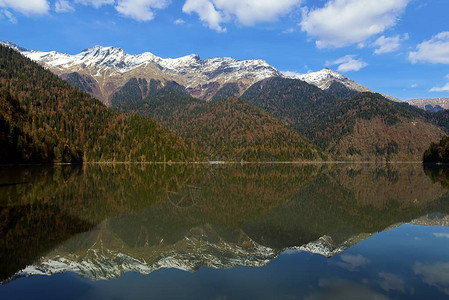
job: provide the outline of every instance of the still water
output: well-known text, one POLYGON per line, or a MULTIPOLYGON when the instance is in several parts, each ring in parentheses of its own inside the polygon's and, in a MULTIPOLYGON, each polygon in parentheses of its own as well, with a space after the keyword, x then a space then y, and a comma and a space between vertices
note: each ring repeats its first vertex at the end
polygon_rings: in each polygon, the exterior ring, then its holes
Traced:
POLYGON ((59 166, 49 167, 0 167, 0 299, 331 299, 449 299, 449 168, 425 168, 420 164, 391 164, 386 166, 355 164, 173 165, 116 165, 59 166))

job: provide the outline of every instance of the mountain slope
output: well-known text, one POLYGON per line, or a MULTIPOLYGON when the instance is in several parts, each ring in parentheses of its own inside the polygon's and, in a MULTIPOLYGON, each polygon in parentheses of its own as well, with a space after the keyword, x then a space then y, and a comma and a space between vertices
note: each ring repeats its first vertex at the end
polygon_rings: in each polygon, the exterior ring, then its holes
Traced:
POLYGON ((31 113, 22 108, 19 101, 15 98, 3 87, 0 91, 0 163, 4 164, 25 163, 50 163, 55 161, 68 163, 78 162, 82 162, 82 152, 73 145, 68 145, 53 128, 42 122, 38 123, 37 118, 31 113))
POLYGON ((69 78, 69 82, 73 83, 104 103, 109 105, 112 97, 118 91, 133 77, 142 78, 148 81, 152 79, 164 82, 174 81, 186 87, 190 95, 209 101, 223 85, 230 82, 238 82, 239 95, 248 87, 254 83, 265 78, 275 76, 282 76, 277 70, 264 61, 260 60, 238 60, 230 58, 208 58, 202 61, 198 55, 190 55, 174 59, 158 57, 148 52, 136 55, 131 55, 119 48, 98 46, 83 50, 80 54, 72 55, 55 52, 28 51, 13 44, 2 42, 7 46, 12 47, 56 74, 64 78, 69 78), (84 80, 90 84, 77 85, 84 80), (74 76, 78 77, 73 80, 74 76))
MULTIPOLYGON (((115 113, 96 100, 71 86, 50 72, 10 48, 0 45, 0 84, 3 90, 2 95, 2 131, 0 138, 4 140, 9 138, 8 128, 23 128, 22 136, 29 135, 33 139, 25 145, 17 144, 24 149, 34 146, 33 153, 21 156, 18 161, 25 162, 56 162, 65 161, 64 155, 67 151, 70 155, 69 161, 78 160, 80 151, 86 161, 114 161, 149 160, 153 161, 174 160, 182 160, 193 157, 193 149, 180 138, 151 120, 135 117, 126 116, 115 113), (7 114, 20 116, 20 119, 8 118, 7 114), (36 144, 36 140, 43 141, 42 145, 36 144), (10 110, 4 110, 9 105, 10 110)), ((14 151, 14 147, 2 146, 1 153, 14 151)), ((7 162, 18 162, 15 160, 7 162)))
POLYGON ((342 100, 327 93, 318 88, 303 81, 294 79, 276 78, 270 78, 259 82, 250 87, 242 96, 241 98, 250 104, 259 107, 272 114, 280 120, 289 124, 300 133, 313 140, 316 136, 309 131, 309 124, 315 120, 317 113, 328 110, 329 107, 334 107, 342 100))
POLYGON ((357 160, 421 160, 422 154, 432 141, 437 141, 445 133, 439 127, 427 121, 421 111, 406 104, 401 104, 390 101, 378 94, 368 93, 361 93, 351 99, 340 99, 327 94, 319 89, 298 80, 291 79, 273 78, 257 83, 248 89, 242 97, 246 101, 263 109, 289 124, 299 132, 310 139, 321 148, 335 154, 339 158, 357 160))
POLYGON ((175 91, 168 92, 166 91, 153 98, 148 98, 142 101, 125 103, 117 107, 118 111, 150 117, 178 133, 183 137, 199 145, 204 149, 211 159, 226 160, 264 161, 281 160, 286 161, 321 160, 322 154, 313 144, 280 121, 265 112, 246 103, 235 97, 211 102, 207 102, 180 94, 175 91))

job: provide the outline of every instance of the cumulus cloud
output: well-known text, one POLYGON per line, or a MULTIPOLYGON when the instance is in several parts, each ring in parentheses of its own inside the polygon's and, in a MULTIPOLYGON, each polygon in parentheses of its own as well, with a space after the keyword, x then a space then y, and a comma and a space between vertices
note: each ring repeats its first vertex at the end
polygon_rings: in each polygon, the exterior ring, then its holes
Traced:
POLYGON ((115 0, 75 0, 75 3, 83 4, 84 5, 88 5, 92 6, 96 8, 99 8, 104 5, 110 5, 114 4, 115 0))
POLYGON ((129 17, 138 21, 148 21, 153 19, 154 15, 153 10, 156 9, 163 9, 169 4, 169 0, 118 0, 117 4, 115 7, 118 12, 125 16, 129 17))
POLYGON ((423 62, 429 62, 435 64, 440 63, 445 64, 449 64, 449 31, 445 31, 447 32, 442 32, 434 36, 429 40, 421 43, 417 45, 416 50, 409 53, 409 59, 412 63, 423 62))
POLYGON ((49 4, 47 0, 0 0, 0 8, 10 9, 23 14, 28 15, 38 15, 47 13, 49 10, 49 4))
POLYGON ((134 19, 138 21, 149 21, 154 19, 154 9, 162 9, 168 6, 171 0, 75 0, 75 3, 92 6, 96 8, 100 8, 104 5, 114 5, 117 12, 126 17, 134 19))
POLYGON ((380 36, 373 44, 373 46, 378 48, 373 52, 376 54, 381 54, 393 52, 399 49, 400 45, 403 40, 407 40, 409 38, 408 34, 404 34, 405 35, 401 38, 400 34, 392 37, 390 37, 380 36))
POLYGON ((410 0, 379 0, 375 1, 369 0, 329 0, 323 8, 319 8, 303 11, 303 19, 300 24, 302 30, 306 32, 311 37, 317 38, 316 45, 318 48, 343 47, 355 44, 363 45, 363 42, 375 35, 383 32, 387 29, 395 25, 399 17, 403 12, 410 0))
POLYGON ((55 4, 55 12, 59 13, 63 13, 75 11, 74 10, 73 6, 66 0, 58 0, 55 4))
POLYGON ((270 22, 275 21, 281 16, 291 12, 294 8, 300 4, 301 0, 279 0, 275 1, 267 0, 186 0, 182 11, 188 14, 196 13, 205 24, 210 28, 217 31, 223 31, 227 30, 220 24, 228 22, 234 19, 240 24, 248 27, 260 22, 270 22))
POLYGON ((195 13, 199 15, 200 20, 204 23, 211 29, 215 30, 219 32, 225 32, 227 28, 223 28, 220 24, 228 20, 223 13, 216 10, 215 6, 208 0, 187 0, 184 5, 182 9, 183 12, 189 14, 195 13))
POLYGON ((325 64, 329 66, 338 65, 337 72, 342 72, 357 71, 367 66, 368 64, 362 60, 360 59, 355 59, 356 55, 347 55, 345 56, 340 58, 336 60, 331 62, 328 62, 325 64))

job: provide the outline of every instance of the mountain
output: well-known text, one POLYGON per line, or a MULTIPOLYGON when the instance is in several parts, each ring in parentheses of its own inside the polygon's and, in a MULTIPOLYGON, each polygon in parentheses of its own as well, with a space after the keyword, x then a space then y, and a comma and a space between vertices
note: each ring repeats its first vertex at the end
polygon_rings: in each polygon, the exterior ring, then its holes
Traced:
POLYGON ((332 70, 328 68, 325 68, 321 70, 316 72, 312 72, 291 76, 292 79, 298 79, 304 81, 308 83, 316 86, 322 90, 326 91, 338 97, 347 98, 352 97, 361 92, 372 92, 369 88, 357 83, 341 74, 332 70))
POLYGON ((128 96, 128 102, 119 102, 115 107, 119 112, 138 115, 154 119, 177 133, 181 136, 204 149, 211 160, 253 161, 299 161, 322 160, 325 155, 308 140, 299 134, 287 125, 264 111, 249 104, 235 97, 208 102, 193 98, 188 95, 179 92, 179 86, 174 85, 170 88, 161 89, 160 93, 144 100, 134 101, 128 96))
MULTIPOLYGON (((310 84, 312 84, 325 91, 337 97, 344 98, 350 98, 355 96, 359 93, 366 92, 373 92, 368 88, 350 79, 343 75, 328 68, 325 68, 321 70, 316 72, 312 72, 291 76, 289 78, 302 80, 310 84)), ((384 93, 380 94, 385 97, 385 98, 394 102, 401 102, 401 100, 397 98, 384 93)))
MULTIPOLYGON (((178 58, 161 58, 149 52, 135 55, 130 55, 120 48, 96 46, 83 50, 80 54, 71 55, 54 51, 48 52, 29 50, 9 42, 0 42, 0 44, 13 48, 45 67, 76 87, 90 94, 107 105, 111 105, 111 100, 132 80, 144 80, 148 83, 152 80, 160 81, 163 86, 168 82, 175 82, 184 87, 191 96, 207 101, 242 95, 248 87, 260 80, 271 77, 282 77, 302 80, 338 97, 349 98, 361 92, 371 92, 370 89, 328 68, 319 71, 287 77, 263 60, 238 60, 226 57, 208 58, 202 61, 198 55, 193 54, 178 58)), ((397 101, 401 100, 383 93, 388 100, 397 101)), ((141 100, 148 96, 142 90, 141 100)))
POLYGON ((4 164, 31 163, 41 163, 62 162, 71 163, 82 162, 83 158, 83 153, 75 146, 66 142, 57 131, 45 123, 37 124, 34 114, 21 107, 21 103, 4 88, 0 90, 0 163, 4 164), (36 129, 39 125, 39 130, 36 129))
POLYGON ((432 142, 438 141, 444 134, 443 130, 426 119, 421 110, 411 107, 407 104, 403 104, 390 101, 378 94, 364 92, 358 94, 353 98, 337 98, 317 88, 299 80, 279 78, 270 78, 257 83, 251 87, 242 95, 242 99, 253 105, 260 107, 286 123, 311 140, 322 149, 335 154, 337 158, 353 160, 422 160, 422 154, 432 142))
POLYGON ((92 48, 83 50, 80 54, 70 55, 53 51, 49 52, 31 51, 21 48, 11 43, 2 43, 14 48, 27 57, 33 60, 77 87, 87 92, 109 106, 112 97, 132 78, 139 78, 144 79, 148 82, 152 79, 161 81, 162 83, 174 81, 186 88, 190 95, 205 100, 210 100, 221 87, 228 83, 236 83, 240 94, 248 87, 254 83, 265 78, 281 75, 276 69, 262 60, 238 60, 231 58, 208 58, 202 61, 199 56, 194 54, 174 59, 158 57, 148 52, 136 55, 130 55, 120 48, 96 46, 92 48))
POLYGON ((449 98, 436 98, 432 99, 428 98, 426 99, 417 99, 407 100, 407 104, 408 103, 413 106, 432 112, 436 112, 444 110, 449 109, 449 98))
POLYGON ((97 100, 73 87, 55 75, 11 48, 0 45, 0 108, 0 150, 2 163, 35 162, 69 162, 90 161, 160 161, 193 159, 195 149, 180 138, 151 120, 138 117, 121 115, 112 111, 97 100))

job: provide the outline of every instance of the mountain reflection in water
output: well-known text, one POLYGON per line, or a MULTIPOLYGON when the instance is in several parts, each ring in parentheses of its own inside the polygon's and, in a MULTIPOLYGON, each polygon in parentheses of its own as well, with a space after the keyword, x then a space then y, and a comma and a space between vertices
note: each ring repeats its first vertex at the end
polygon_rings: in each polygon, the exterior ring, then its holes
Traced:
MULTIPOLYGON (((122 164, 118 165, 104 165, 0 168, 0 246, 1 260, 0 275, 4 287, 14 283, 16 279, 32 275, 49 275, 66 272, 72 272, 89 281, 118 278, 131 271, 145 275, 166 267, 196 272, 203 267, 210 269, 228 269, 240 267, 263 267, 274 261, 282 262, 285 253, 317 253, 324 257, 336 257, 343 266, 363 265, 364 257, 347 253, 349 248, 378 232, 394 228, 404 223, 420 225, 446 226, 449 220, 448 173, 445 169, 424 169, 420 164, 392 164, 385 166, 353 164, 302 164, 196 165, 181 165, 122 164)), ((329 290, 334 289, 336 282, 324 280, 319 284, 329 290)), ((426 266, 414 265, 416 274, 425 274, 426 266)), ((385 273, 382 278, 388 283, 395 279, 385 273)), ((341 278, 341 285, 351 284, 341 278)), ((367 241, 376 240, 376 235, 367 241)))

